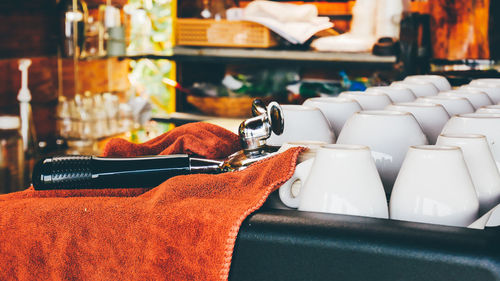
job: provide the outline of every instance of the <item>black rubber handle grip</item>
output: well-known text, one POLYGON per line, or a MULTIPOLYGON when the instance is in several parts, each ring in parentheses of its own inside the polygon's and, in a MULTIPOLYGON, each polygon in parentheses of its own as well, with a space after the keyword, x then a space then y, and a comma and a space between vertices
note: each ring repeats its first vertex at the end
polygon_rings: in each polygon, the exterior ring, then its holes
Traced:
POLYGON ((35 165, 32 177, 33 179, 33 185, 36 190, 59 189, 91 189, 114 188, 131 188, 140 187, 144 188, 155 187, 171 177, 190 173, 190 160, 188 155, 169 155, 165 156, 140 157, 128 158, 107 158, 91 156, 64 156, 48 158, 40 161, 35 165))

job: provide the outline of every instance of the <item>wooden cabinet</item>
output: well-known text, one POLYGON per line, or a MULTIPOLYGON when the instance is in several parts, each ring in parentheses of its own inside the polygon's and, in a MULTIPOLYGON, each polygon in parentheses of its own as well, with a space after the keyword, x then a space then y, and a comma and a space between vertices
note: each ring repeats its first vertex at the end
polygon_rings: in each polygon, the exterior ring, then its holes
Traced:
MULTIPOLYGON (((58 55, 59 29, 59 19, 56 0, 23 0, 22 2, 13 0, 5 0, 0 2, 0 34, 1 38, 0 43, 0 114, 18 114, 18 105, 17 96, 21 83, 21 75, 18 69, 18 59, 27 57, 32 59, 32 64, 29 69, 29 86, 32 96, 32 102, 35 124, 39 138, 43 140, 51 139, 56 135, 55 120, 55 108, 60 95, 72 96, 76 92, 89 91, 93 92, 126 91, 128 87, 128 63, 126 59, 110 58, 103 58, 88 60, 79 60, 75 61, 71 58, 62 58, 58 55)), ((87 2, 90 8, 95 8, 100 4, 106 4, 105 0, 93 0, 87 2)), ((127 0, 113 0, 113 5, 122 6, 127 0)))

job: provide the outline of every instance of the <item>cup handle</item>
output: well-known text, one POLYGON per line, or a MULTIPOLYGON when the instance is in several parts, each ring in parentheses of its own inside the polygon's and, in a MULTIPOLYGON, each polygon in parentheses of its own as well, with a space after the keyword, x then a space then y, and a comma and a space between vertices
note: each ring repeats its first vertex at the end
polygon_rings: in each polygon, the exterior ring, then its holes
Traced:
POLYGON ((300 201, 300 191, 310 172, 314 158, 305 161, 297 165, 294 173, 292 177, 279 188, 279 195, 280 199, 287 207, 292 208, 298 208, 300 201), (294 196, 294 189, 298 187, 299 189, 294 196))

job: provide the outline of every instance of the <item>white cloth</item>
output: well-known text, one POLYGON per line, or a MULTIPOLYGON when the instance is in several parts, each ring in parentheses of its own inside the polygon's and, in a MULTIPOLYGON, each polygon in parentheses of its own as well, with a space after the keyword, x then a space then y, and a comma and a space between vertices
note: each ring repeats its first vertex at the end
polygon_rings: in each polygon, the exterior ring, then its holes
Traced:
POLYGON ((317 39, 310 45, 318 51, 343 52, 367 52, 371 50, 375 41, 375 20, 377 8, 377 5, 380 0, 357 0, 353 8, 353 17, 350 31, 341 35, 324 37, 317 39))
POLYGON ((245 16, 252 17, 262 17, 276 20, 282 23, 291 22, 308 22, 313 20, 318 17, 318 12, 316 6, 310 4, 298 5, 286 3, 280 3, 269 1, 264 1, 252 1, 244 10, 245 16))
POLYGON ((231 18, 235 19, 254 22, 264 25, 288 41, 294 44, 303 44, 317 32, 333 27, 333 25, 327 17, 318 17, 318 12, 316 6, 310 4, 298 5, 286 3, 280 3, 261 0, 263 1, 253 1, 240 13, 234 11, 229 14, 236 15, 240 14, 242 18, 231 18))
POLYGON ((371 36, 363 37, 357 36, 350 33, 347 33, 336 36, 330 36, 319 38, 315 40, 311 44, 311 46, 318 51, 329 52, 366 52, 370 51, 375 43, 375 37, 371 36))
POLYGON ((350 31, 344 34, 336 36, 331 36, 320 38, 312 42, 311 46, 319 51, 342 52, 370 52, 377 39, 384 37, 398 38, 401 18, 403 10, 409 4, 407 0, 357 0, 353 8, 353 18, 350 31))

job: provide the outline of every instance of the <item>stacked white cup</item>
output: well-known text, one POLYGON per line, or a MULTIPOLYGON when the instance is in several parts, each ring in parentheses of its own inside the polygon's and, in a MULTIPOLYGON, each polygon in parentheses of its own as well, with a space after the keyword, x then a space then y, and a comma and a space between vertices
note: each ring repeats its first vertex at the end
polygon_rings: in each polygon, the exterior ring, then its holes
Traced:
POLYGON ((266 142, 269 146, 280 146, 287 142, 300 141, 319 141, 329 143, 335 143, 336 137, 330 123, 321 111, 321 110, 316 107, 312 107, 301 105, 282 105, 284 120, 284 129, 281 135, 277 135, 273 132, 270 137, 266 142))
MULTIPOLYGON (((337 145, 315 145, 299 163, 292 178, 280 188, 280 198, 287 206, 309 211, 387 218, 387 204, 382 204, 383 192, 390 196, 390 218, 395 219, 464 227, 470 224, 482 214, 496 206, 500 200, 500 124, 500 112, 500 88, 500 79, 475 81, 454 91, 445 77, 434 75, 416 75, 393 83, 389 86, 372 87, 363 92, 343 92, 337 97, 307 99, 303 106, 320 110, 330 126, 333 135, 337 136, 337 145)), ((289 131, 300 131, 300 136, 272 143, 277 146, 291 140, 318 140, 317 135, 297 127, 289 131)), ((294 122, 304 123, 305 117, 293 117, 293 109, 291 114, 285 113, 285 121, 294 122)), ((335 138, 319 140, 329 143, 335 142, 335 138)), ((292 144, 285 144, 283 149, 292 144)), ((308 147, 312 144, 301 144, 308 147)))
POLYGON ((382 184, 368 147, 359 145, 349 145, 331 144, 322 146, 316 151, 315 157, 299 164, 293 176, 280 189, 280 197, 283 203, 289 207, 296 208, 302 211, 320 212, 381 218, 388 218, 388 207, 382 184), (300 182, 300 191, 294 192, 294 187, 300 182))
POLYGON ((471 103, 475 110, 476 110, 481 107, 491 105, 493 104, 493 102, 488 95, 484 92, 478 90, 470 89, 457 89, 459 90, 455 90, 440 92, 438 96, 452 96, 465 98, 471 103))
POLYGON ((465 227, 472 223, 478 216, 479 204, 474 187, 460 148, 456 146, 431 146, 414 146, 410 147, 395 183, 390 200, 390 215, 391 219, 465 227))
POLYGON ((489 114, 500 114, 500 106, 499 104, 496 104, 492 105, 484 106, 476 110, 476 113, 489 114))

